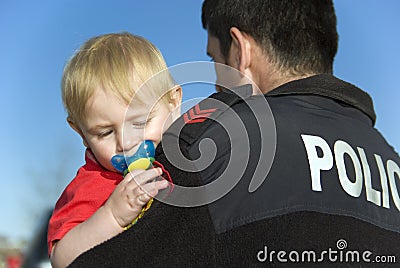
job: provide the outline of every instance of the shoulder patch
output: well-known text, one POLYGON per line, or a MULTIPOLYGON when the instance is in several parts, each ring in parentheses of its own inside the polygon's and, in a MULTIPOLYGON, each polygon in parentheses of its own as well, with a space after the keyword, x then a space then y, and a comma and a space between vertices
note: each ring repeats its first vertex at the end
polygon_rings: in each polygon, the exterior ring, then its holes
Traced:
POLYGON ((186 143, 191 144, 212 124, 215 119, 223 113, 230 107, 238 103, 243 101, 252 95, 252 86, 249 84, 237 87, 230 90, 226 90, 221 92, 215 93, 194 106, 185 113, 174 122, 164 135, 172 135, 178 137, 186 142, 186 143))
POLYGON ((210 109, 204 109, 202 110, 199 105, 198 103, 197 105, 196 105, 183 115, 183 117, 185 124, 201 123, 211 116, 211 114, 217 110, 216 108, 210 109))

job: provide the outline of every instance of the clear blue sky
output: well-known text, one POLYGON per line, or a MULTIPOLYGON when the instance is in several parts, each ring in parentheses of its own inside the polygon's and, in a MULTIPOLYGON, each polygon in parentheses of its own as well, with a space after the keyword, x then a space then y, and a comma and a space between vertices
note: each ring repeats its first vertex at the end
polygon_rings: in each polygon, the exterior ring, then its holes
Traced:
MULTIPOLYGON (((185 62, 210 59, 205 55, 206 33, 202 28, 200 20, 201 0, 135 1, 74 0, 38 1, 3 0, 0 4, 0 31, 1 35, 0 50, 0 117, 2 124, 0 135, 1 148, 0 155, 1 170, 0 181, 0 209, 1 213, 0 234, 14 239, 29 238, 40 214, 45 207, 53 205, 64 187, 83 162, 83 147, 79 138, 66 124, 65 115, 60 96, 60 80, 64 63, 85 40, 95 35, 112 32, 128 31, 145 37, 160 48, 169 66, 185 62)), ((399 153, 400 149, 399 96, 398 84, 400 55, 400 16, 400 0, 335 0, 340 38, 338 54, 335 63, 335 73, 338 77, 360 86, 373 97, 378 118, 376 126, 399 153)), ((208 95, 213 92, 208 88, 202 91, 184 91, 184 99, 208 95)))

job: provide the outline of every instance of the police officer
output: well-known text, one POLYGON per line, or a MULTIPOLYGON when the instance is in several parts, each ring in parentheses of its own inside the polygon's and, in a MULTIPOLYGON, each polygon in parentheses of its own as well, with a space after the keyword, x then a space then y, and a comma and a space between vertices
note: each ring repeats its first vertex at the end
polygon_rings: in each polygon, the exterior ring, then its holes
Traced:
POLYGON ((80 267, 149 265, 154 266, 196 265, 213 267, 286 264, 290 263, 303 264, 320 263, 359 264, 400 261, 400 157, 374 127, 376 118, 370 96, 357 87, 334 77, 332 68, 338 41, 336 18, 332 0, 207 0, 203 3, 202 22, 208 33, 207 52, 216 63, 219 91, 188 111, 164 135, 162 145, 157 148, 156 158, 165 165, 176 185, 172 193, 161 202, 155 201, 152 208, 135 227, 82 255, 71 265, 80 267), (219 63, 234 67, 240 74, 227 77, 219 63), (233 76, 238 87, 226 85, 233 76))

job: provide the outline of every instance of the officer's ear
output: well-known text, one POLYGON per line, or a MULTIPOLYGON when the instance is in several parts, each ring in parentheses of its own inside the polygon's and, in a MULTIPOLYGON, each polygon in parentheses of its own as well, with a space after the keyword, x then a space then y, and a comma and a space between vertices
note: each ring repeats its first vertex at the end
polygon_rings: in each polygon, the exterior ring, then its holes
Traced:
POLYGON ((238 70, 245 75, 251 63, 251 47, 252 45, 251 38, 249 35, 235 27, 230 27, 230 35, 232 39, 231 47, 230 48, 229 53, 230 65, 238 70))
POLYGON ((73 121, 71 117, 68 116, 67 119, 67 121, 71 128, 81 136, 83 143, 85 147, 89 148, 88 142, 87 141, 80 127, 73 121))

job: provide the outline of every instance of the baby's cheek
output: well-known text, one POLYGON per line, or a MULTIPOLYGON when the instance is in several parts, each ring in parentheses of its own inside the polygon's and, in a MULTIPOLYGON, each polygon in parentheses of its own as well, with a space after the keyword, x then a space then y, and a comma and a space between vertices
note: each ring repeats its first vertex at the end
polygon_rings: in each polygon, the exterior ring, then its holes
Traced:
POLYGON ((112 165, 111 162, 112 155, 110 158, 109 156, 109 158, 103 155, 103 156, 100 157, 102 158, 97 159, 100 165, 104 167, 104 168, 108 170, 113 171, 115 170, 112 165))
POLYGON ((106 147, 102 147, 98 148, 92 148, 92 152, 93 152, 97 162, 102 166, 108 170, 114 171, 114 169, 111 163, 111 159, 114 154, 109 150, 108 151, 106 147))
POLYGON ((157 145, 160 141, 163 133, 163 130, 161 126, 160 127, 154 128, 154 127, 145 132, 144 139, 145 140, 151 140, 157 143, 157 145))

